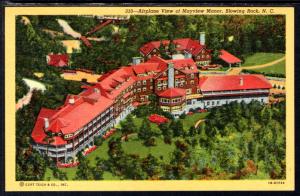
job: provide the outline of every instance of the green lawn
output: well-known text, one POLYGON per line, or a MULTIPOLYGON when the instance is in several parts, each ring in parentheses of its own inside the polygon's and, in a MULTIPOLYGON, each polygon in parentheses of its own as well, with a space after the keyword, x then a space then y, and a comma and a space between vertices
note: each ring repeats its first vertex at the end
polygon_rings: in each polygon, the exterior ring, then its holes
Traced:
POLYGON ((251 66, 263 64, 268 63, 281 58, 285 56, 285 54, 281 53, 256 53, 252 55, 247 57, 242 65, 243 66, 251 66))
POLYGON ((181 120, 183 124, 184 130, 189 130, 190 127, 195 125, 198 120, 203 119, 210 113, 207 112, 205 113, 196 113, 192 115, 187 115, 185 119, 179 119, 181 120))
POLYGON ((141 141, 136 135, 129 138, 129 141, 125 142, 122 143, 122 147, 126 153, 131 154, 137 154, 141 157, 145 157, 149 154, 151 154, 159 159, 160 159, 161 156, 164 162, 168 162, 170 159, 170 154, 173 152, 175 148, 174 143, 170 144, 172 145, 167 144, 166 145, 161 137, 155 139, 156 143, 156 146, 148 147, 143 145, 143 141, 141 141))
POLYGON ((285 65, 285 60, 282 61, 274 65, 267 67, 258 69, 254 69, 252 70, 266 73, 276 73, 285 74, 285 69, 286 63, 285 65))
MULTIPOLYGON (((141 157, 146 157, 149 153, 165 162, 169 161, 171 157, 170 156, 173 151, 174 151, 175 147, 174 143, 170 144, 165 144, 162 137, 156 137, 156 146, 148 147, 144 146, 142 141, 136 136, 138 135, 129 136, 129 140, 127 142, 123 141, 122 147, 126 153, 131 154, 137 154, 141 157)), ((93 152, 86 157, 90 162, 90 166, 95 166, 96 162, 96 157, 100 157, 104 159, 108 159, 108 143, 109 139, 104 141, 102 145, 93 152)), ((187 115, 185 119, 180 119, 183 123, 184 129, 187 130, 192 126, 200 119, 204 119, 209 113, 196 113, 192 115, 187 115)), ((76 167, 72 168, 58 168, 67 174, 68 180, 73 180, 75 177, 77 168, 76 167)), ((45 175, 44 180, 58 180, 53 177, 51 169, 47 168, 45 175)), ((114 176, 109 172, 105 172, 103 176, 105 180, 115 180, 120 179, 116 176, 114 176)), ((138 128, 141 126, 143 119, 135 117, 134 122, 138 128)), ((155 124, 151 122, 151 128, 159 132, 159 127, 155 124)), ((120 137, 121 133, 119 131, 110 137, 120 137)))

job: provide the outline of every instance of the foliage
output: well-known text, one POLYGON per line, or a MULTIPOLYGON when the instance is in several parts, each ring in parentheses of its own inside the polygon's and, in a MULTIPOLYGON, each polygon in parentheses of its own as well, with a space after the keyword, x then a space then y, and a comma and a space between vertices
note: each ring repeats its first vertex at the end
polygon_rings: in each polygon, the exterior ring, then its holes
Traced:
POLYGON ((131 114, 129 114, 126 118, 125 120, 120 123, 121 127, 121 129, 120 129, 122 133, 125 137, 125 141, 127 140, 128 134, 132 133, 137 131, 137 127, 135 125, 133 121, 133 118, 131 114))
POLYGON ((138 133, 138 137, 143 140, 144 140, 145 144, 145 145, 149 146, 153 146, 155 141, 154 140, 155 133, 151 128, 150 123, 148 119, 144 119, 138 133))
POLYGON ((76 176, 75 179, 78 180, 93 180, 94 178, 93 168, 90 165, 89 160, 88 160, 83 156, 81 152, 79 152, 77 156, 80 163, 76 172, 76 176))

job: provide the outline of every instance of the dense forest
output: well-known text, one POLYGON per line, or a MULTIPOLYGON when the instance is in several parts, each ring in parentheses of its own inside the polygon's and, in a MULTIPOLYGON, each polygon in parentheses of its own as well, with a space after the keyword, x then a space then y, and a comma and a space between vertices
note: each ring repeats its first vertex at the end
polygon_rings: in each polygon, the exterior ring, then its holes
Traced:
MULTIPOLYGON (((129 20, 110 25, 95 33, 94 37, 105 37, 105 41, 100 42, 92 41, 93 47, 89 49, 82 44, 82 52, 71 55, 72 64, 67 69, 84 68, 100 73, 128 64, 133 56, 139 56, 138 48, 143 44, 153 40, 172 39, 188 37, 199 39, 199 32, 206 31, 206 41, 208 48, 215 49, 224 48, 242 58, 254 52, 285 52, 285 18, 281 16, 132 16, 129 20), (115 27, 119 28, 117 33, 112 33, 115 27)), ((17 180, 42 180, 46 166, 52 162, 30 149, 30 135, 37 115, 41 107, 55 108, 63 103, 67 94, 78 94, 81 90, 81 83, 63 80, 60 75, 63 68, 55 68, 47 65, 46 55, 50 53, 66 53, 60 41, 67 39, 75 39, 67 35, 52 37, 43 30, 48 29, 63 32, 55 19, 65 19, 73 29, 83 35, 99 23, 98 19, 79 16, 27 16, 31 23, 24 25, 19 15, 16 19, 16 100, 24 95, 29 90, 21 79, 25 77, 37 80, 45 84, 47 90, 43 93, 34 91, 31 103, 16 112, 16 138, 17 180), (40 78, 34 75, 35 71, 44 73, 44 77, 40 78)), ((253 115, 258 113, 248 112, 250 116, 231 116, 235 119, 242 120, 244 125, 251 120, 257 124, 257 130, 251 130, 243 131, 231 120, 229 124, 214 124, 208 121, 202 129, 208 139, 202 142, 198 139, 195 149, 191 152, 190 137, 178 142, 178 148, 173 157, 196 157, 190 153, 199 152, 201 156, 207 156, 207 158, 200 161, 213 160, 221 154, 215 154, 210 150, 217 150, 218 144, 226 146, 228 151, 218 153, 236 153, 229 169, 222 166, 222 162, 206 167, 218 172, 231 172, 241 169, 246 160, 241 160, 240 152, 235 151, 236 145, 240 145, 243 153, 248 153, 247 158, 257 165, 262 164, 259 170, 265 174, 274 173, 273 177, 279 178, 283 177, 284 160, 281 148, 284 136, 284 122, 277 122, 278 113, 286 111, 277 107, 265 109, 257 108, 271 113, 268 118, 271 122, 268 127, 253 115), (270 137, 253 144, 249 140, 248 145, 228 139, 245 137, 256 138, 270 137), (262 149, 269 145, 278 143, 265 142, 269 139, 279 142, 278 146, 262 149), (265 156, 270 152, 277 152, 276 156, 265 156), (263 134, 258 137, 257 132, 263 134), (225 145, 230 141, 232 145, 225 145), (257 155, 253 155, 254 151, 257 155)), ((160 168, 164 168, 165 175, 159 174, 161 179, 179 178, 177 172, 185 171, 194 162, 187 158, 190 162, 186 163, 174 158, 173 162, 160 168)), ((166 142, 176 142, 167 130, 166 142)), ((222 114, 219 110, 217 118, 227 118, 227 113, 222 114)), ((144 177, 132 177, 135 178, 149 178, 144 175, 146 171, 141 168, 144 177)), ((146 136, 149 140, 144 144, 151 144, 152 133, 150 138, 146 136)), ((151 156, 145 161, 155 162, 151 156)), ((190 178, 187 174, 181 174, 182 178, 190 178)), ((133 155, 126 158, 139 159, 133 155)), ((124 162, 129 164, 133 160, 127 160, 124 162)), ((141 166, 138 160, 135 167, 141 166)), ((64 176, 56 170, 57 175, 64 176)), ((173 127, 180 126, 177 122, 173 127)), ((115 167, 112 159, 111 166, 115 167)), ((101 158, 98 165, 102 164, 101 158)), ((98 170, 103 169, 99 165, 98 170)))

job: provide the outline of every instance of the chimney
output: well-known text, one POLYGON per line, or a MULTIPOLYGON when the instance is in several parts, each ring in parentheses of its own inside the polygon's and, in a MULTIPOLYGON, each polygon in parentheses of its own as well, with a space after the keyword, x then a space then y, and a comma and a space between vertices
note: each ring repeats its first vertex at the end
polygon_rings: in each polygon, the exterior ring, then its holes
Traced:
POLYGON ((75 99, 72 97, 73 98, 69 98, 69 104, 74 104, 75 103, 75 99))
POLYGON ((44 127, 47 128, 49 127, 49 119, 48 118, 44 118, 44 127))
POLYGON ((100 92, 101 91, 97 88, 94 88, 94 92, 99 94, 100 92))
POLYGON ((200 32, 200 40, 199 41, 201 45, 205 45, 205 32, 200 32))
POLYGON ((174 86, 174 64, 172 63, 168 63, 168 88, 173 88, 174 86))
POLYGON ((132 57, 132 64, 135 65, 142 63, 142 57, 132 57))
POLYGON ((240 81, 240 86, 243 86, 244 84, 243 78, 241 76, 240 81))
POLYGON ((192 58, 192 54, 188 52, 185 52, 184 57, 186 59, 192 58))

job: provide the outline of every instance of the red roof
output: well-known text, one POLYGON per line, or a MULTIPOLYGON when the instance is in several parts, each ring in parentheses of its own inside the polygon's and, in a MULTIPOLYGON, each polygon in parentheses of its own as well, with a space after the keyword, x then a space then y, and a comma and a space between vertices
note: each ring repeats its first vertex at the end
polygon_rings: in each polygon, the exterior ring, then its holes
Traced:
POLYGON ((259 89, 269 89, 273 87, 263 75, 246 74, 248 75, 231 75, 217 76, 201 77, 199 82, 199 86, 202 92, 203 91, 219 91, 238 90, 259 89))
POLYGON ((180 97, 185 96, 186 92, 185 89, 177 88, 168 88, 168 89, 160 93, 158 93, 158 96, 161 97, 165 97, 169 98, 174 97, 180 97))
MULTIPOLYGON (((57 112, 56 110, 46 109, 47 108, 42 108, 39 114, 33 130, 31 134, 32 139, 37 143, 42 144, 48 144, 48 142, 46 141, 47 137, 47 136, 44 130, 45 120, 45 118, 49 118, 48 119, 52 116, 57 112)), ((48 141, 52 141, 51 142, 50 144, 55 145, 61 145, 66 144, 66 142, 62 137, 56 136, 55 137, 49 138, 48 141)))
POLYGON ((67 66, 68 64, 68 60, 69 58, 67 54, 49 54, 47 57, 47 61, 48 65, 59 67, 67 66))
POLYGON ((136 64, 138 65, 133 65, 132 68, 135 74, 141 74, 153 71, 156 72, 160 71, 159 70, 159 63, 155 62, 153 63, 145 62, 147 63, 136 64))
POLYGON ((239 63, 241 62, 241 60, 225 50, 221 49, 223 50, 220 50, 220 53, 219 58, 220 58, 225 61, 225 62, 230 64, 239 63))
POLYGON ((191 58, 187 59, 177 59, 165 60, 157 56, 154 56, 148 60, 147 63, 159 63, 159 65, 158 69, 161 71, 165 71, 168 67, 168 63, 172 63, 174 64, 174 68, 184 73, 188 74, 193 73, 197 73, 198 71, 196 64, 191 58))
POLYGON ((100 82, 95 86, 100 86, 105 92, 105 96, 110 99, 114 99, 115 98, 124 90, 135 83, 136 79, 136 77, 133 72, 132 67, 122 67, 117 70, 113 72, 109 75, 107 75, 103 78, 100 79, 100 82))
MULTIPOLYGON (((206 46, 201 45, 198 40, 193 40, 189 38, 184 38, 180 39, 177 39, 173 40, 173 41, 175 45, 179 45, 179 47, 176 47, 176 50, 181 51, 186 51, 194 55, 196 55, 206 46)), ((159 49, 161 43, 164 45, 169 45, 170 41, 171 40, 164 40, 160 41, 153 41, 145 44, 140 48, 140 52, 144 55, 148 55, 153 49, 159 49)))
MULTIPOLYGON (((107 98, 101 95, 102 89, 94 90, 99 87, 91 87, 82 93, 78 95, 74 96, 72 95, 67 97, 66 103, 57 110, 50 110, 42 108, 39 114, 34 128, 31 135, 34 141, 41 144, 48 144, 44 141, 47 136, 45 132, 45 118, 48 118, 49 122, 49 126, 46 130, 54 133, 71 134, 75 132, 84 126, 108 108, 113 104, 113 100, 107 98), (74 99, 73 103, 69 103, 69 99, 74 99)), ((52 138, 48 141, 54 141, 50 144, 55 145, 61 145, 64 139, 60 137, 55 137, 57 138, 52 138)))

